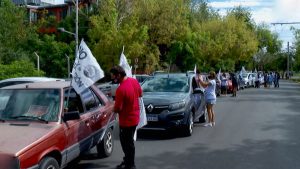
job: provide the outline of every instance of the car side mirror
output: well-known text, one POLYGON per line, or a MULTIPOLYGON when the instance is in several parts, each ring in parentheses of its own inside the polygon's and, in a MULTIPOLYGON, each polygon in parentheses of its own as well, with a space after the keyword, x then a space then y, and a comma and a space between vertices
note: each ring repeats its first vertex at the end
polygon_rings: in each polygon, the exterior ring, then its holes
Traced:
POLYGON ((65 112, 63 118, 63 119, 65 122, 68 121, 72 120, 76 120, 80 119, 80 116, 79 111, 72 111, 70 112, 65 112))
POLYGON ((193 92, 193 94, 203 94, 204 93, 203 89, 199 88, 195 88, 193 92))

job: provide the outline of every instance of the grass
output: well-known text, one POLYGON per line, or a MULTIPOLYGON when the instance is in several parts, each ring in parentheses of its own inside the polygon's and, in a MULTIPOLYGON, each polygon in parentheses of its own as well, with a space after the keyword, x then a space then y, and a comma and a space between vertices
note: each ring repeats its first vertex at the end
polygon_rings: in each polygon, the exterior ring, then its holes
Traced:
POLYGON ((294 76, 291 77, 291 80, 296 82, 300 83, 300 73, 295 73, 294 76))

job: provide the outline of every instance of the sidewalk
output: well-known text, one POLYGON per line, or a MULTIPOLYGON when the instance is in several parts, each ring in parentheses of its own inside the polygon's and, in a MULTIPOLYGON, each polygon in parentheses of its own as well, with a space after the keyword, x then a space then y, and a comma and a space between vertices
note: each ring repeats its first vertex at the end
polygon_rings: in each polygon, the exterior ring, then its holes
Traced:
POLYGON ((298 74, 300 73, 296 74, 290 78, 292 81, 299 82, 300 84, 300 74, 298 74))

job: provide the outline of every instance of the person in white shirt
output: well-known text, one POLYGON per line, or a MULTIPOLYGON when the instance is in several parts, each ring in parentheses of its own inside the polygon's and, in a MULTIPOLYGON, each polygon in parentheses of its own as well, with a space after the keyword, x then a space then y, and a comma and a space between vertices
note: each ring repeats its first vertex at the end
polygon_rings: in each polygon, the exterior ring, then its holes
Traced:
POLYGON ((198 78, 199 80, 200 85, 204 87, 205 89, 205 97, 206 105, 208 116, 208 123, 204 126, 215 126, 215 114, 213 108, 213 107, 216 103, 216 96, 215 92, 216 86, 216 75, 214 71, 211 71, 209 74, 208 79, 210 80, 207 82, 203 81, 202 78, 198 78))

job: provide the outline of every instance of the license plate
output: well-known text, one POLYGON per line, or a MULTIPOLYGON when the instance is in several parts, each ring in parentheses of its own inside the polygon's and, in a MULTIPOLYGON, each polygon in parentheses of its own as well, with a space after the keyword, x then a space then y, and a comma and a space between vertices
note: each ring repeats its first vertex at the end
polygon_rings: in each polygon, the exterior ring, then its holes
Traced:
POLYGON ((158 121, 158 115, 148 114, 147 115, 147 121, 158 121))

